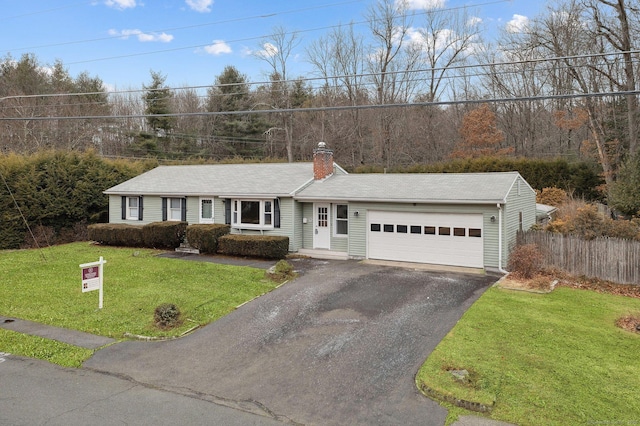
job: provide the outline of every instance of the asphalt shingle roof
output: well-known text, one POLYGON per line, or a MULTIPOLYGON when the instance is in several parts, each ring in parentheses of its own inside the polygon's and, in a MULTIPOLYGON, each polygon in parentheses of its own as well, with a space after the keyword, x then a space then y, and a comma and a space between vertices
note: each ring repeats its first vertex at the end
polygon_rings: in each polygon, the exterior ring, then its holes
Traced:
POLYGON ((375 201, 438 203, 485 203, 504 202, 510 189, 519 175, 517 172, 421 174, 336 174, 322 181, 313 181, 313 163, 266 163, 250 164, 237 164, 160 166, 105 191, 106 194, 128 195, 233 196, 241 197, 262 196, 267 197, 294 196, 299 200, 375 201))
POLYGON ((440 202, 457 203, 483 203, 504 202, 509 191, 519 175, 518 172, 497 172, 490 173, 400 174, 361 174, 335 175, 322 181, 315 182, 297 194, 296 199, 303 200, 336 200, 369 201, 420 202, 436 203, 440 202))
POLYGON ((106 190, 105 194, 132 195, 138 194, 145 195, 174 195, 257 196, 283 196, 290 195, 304 185, 313 180, 313 163, 266 163, 250 164, 193 165, 167 166, 160 166, 120 184, 106 190))

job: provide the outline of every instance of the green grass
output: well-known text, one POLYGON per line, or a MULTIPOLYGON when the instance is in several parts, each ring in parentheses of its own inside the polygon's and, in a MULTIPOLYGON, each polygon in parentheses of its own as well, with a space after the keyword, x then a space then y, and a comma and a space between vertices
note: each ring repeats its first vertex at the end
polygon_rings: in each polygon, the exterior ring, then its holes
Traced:
MULTIPOLYGON (((238 305, 274 288, 277 284, 264 278, 264 271, 259 269, 155 257, 159 251, 98 246, 87 243, 75 243, 38 250, 0 251, 0 315, 19 318, 120 339, 126 333, 158 337, 177 336, 194 326, 207 324, 231 312, 238 305), (101 255, 107 262, 104 267, 104 309, 98 310, 98 291, 82 293, 79 264, 97 261, 101 255), (182 326, 171 330, 159 330, 153 324, 153 314, 155 307, 162 303, 175 303, 180 309, 185 320, 182 326)), ((0 336, 0 351, 41 358, 38 354, 38 348, 28 348, 27 340, 19 342, 4 331, 0 336)), ((70 354, 68 363, 57 361, 51 356, 41 357, 63 365, 74 364, 75 355, 70 354)), ((69 352, 68 348, 50 346, 53 352, 69 352)), ((41 340, 37 344, 41 346, 46 343, 41 340)))
MULTIPOLYGON (((629 314, 640 314, 640 300, 560 287, 548 295, 542 295, 491 288, 472 306, 426 361, 418 373, 416 380, 446 395, 487 404, 496 403, 490 417, 522 425, 613 424, 640 424, 640 399, 638 395, 638 378, 640 374, 640 336, 615 327, 616 318, 629 314), (465 384, 454 381, 448 369, 466 369, 471 372, 472 382, 465 384)), ((468 412, 457 408, 450 411, 450 421, 459 414, 468 412)))
POLYGON ((0 352, 41 359, 67 367, 80 367, 83 361, 90 357, 93 353, 93 350, 78 347, 64 343, 30 335, 27 335, 8 330, 0 329, 0 352))

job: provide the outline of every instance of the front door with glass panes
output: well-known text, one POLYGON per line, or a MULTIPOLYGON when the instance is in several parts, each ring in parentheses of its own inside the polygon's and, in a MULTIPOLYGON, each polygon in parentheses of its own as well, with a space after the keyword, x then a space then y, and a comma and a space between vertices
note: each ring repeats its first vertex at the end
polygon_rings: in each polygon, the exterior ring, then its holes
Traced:
POLYGON ((314 234, 313 238, 314 248, 323 249, 330 249, 330 204, 321 203, 323 204, 316 203, 314 206, 314 234))

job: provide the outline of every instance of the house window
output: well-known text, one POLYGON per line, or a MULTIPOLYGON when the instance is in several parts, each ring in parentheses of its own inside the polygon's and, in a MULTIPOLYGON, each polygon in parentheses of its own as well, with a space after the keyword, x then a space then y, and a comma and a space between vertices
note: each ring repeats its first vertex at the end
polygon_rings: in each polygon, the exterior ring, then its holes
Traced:
POLYGON ((478 228, 469 228, 469 237, 481 237, 482 235, 482 230, 478 228))
POLYGON ((252 228, 256 229, 265 228, 274 228, 274 200, 233 200, 233 209, 232 213, 233 221, 232 225, 238 228, 252 228))
POLYGON ((138 220, 139 218, 139 197, 127 197, 127 219, 130 220, 138 220))
POLYGON ((260 225, 260 201, 241 201, 240 218, 240 223, 245 224, 256 225, 260 225))
POLYGON ((183 198, 169 198, 169 215, 168 220, 173 221, 181 221, 182 217, 182 206, 183 198))
POLYGON ((213 206, 213 199, 200 199, 200 223, 214 223, 213 206))
POLYGON ((334 230, 336 235, 342 235, 344 236, 348 235, 348 205, 344 204, 337 204, 335 207, 335 226, 334 230))
POLYGON ((436 227, 434 226, 424 226, 424 234, 427 235, 435 235, 436 233, 436 227))

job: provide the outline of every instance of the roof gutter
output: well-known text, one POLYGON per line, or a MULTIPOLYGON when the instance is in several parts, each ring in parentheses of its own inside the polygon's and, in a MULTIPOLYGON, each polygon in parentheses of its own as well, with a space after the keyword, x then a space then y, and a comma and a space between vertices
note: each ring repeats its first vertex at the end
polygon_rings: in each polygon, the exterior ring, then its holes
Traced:
POLYGON ((497 203, 498 213, 498 248, 499 252, 498 263, 498 269, 501 273, 508 274, 508 271, 502 268, 503 262, 503 258, 502 260, 503 252, 503 211, 501 203, 497 203))
POLYGON ((362 198, 338 196, 294 196, 293 198, 297 201, 313 202, 314 201, 334 201, 357 202, 391 203, 404 203, 408 204, 412 203, 421 204, 469 204, 484 205, 497 203, 500 204, 506 202, 502 199, 498 200, 494 199, 480 200, 455 200, 443 199, 439 200, 435 199, 407 199, 375 198, 362 198))

